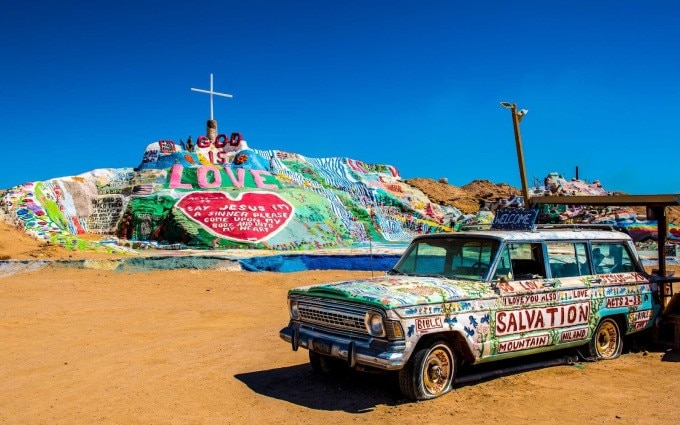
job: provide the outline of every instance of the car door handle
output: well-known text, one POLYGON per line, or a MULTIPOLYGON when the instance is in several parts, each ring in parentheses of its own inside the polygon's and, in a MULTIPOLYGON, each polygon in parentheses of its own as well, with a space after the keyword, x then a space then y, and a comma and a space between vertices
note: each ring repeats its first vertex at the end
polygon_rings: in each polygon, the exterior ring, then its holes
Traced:
POLYGON ((589 279, 589 283, 593 284, 597 284, 602 283, 602 279, 600 278, 591 278, 593 279, 589 279))
POLYGON ((542 284, 547 287, 553 287, 557 284, 557 280, 544 280, 542 284))

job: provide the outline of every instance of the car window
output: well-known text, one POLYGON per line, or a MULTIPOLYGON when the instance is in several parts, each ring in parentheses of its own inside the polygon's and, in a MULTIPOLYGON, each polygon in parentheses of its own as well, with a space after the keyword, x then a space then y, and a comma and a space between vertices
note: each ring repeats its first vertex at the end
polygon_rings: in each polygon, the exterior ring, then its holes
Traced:
POLYGON ((418 243, 411 252, 400 265, 399 271, 403 273, 412 274, 443 274, 444 268, 447 251, 445 247, 441 246, 431 245, 427 243, 418 243))
POLYGON ((463 242, 460 246, 460 250, 455 250, 456 253, 461 252, 459 256, 455 255, 453 256, 450 269, 445 273, 449 276, 474 280, 481 280, 486 277, 490 269, 492 261, 497 251, 499 242, 490 240, 478 240, 474 239, 463 242))
POLYGON ((588 262, 586 244, 584 243, 560 242, 546 242, 548 256, 548 260, 552 277, 555 278, 574 277, 591 274, 588 262))
POLYGON ((635 264, 627 248, 625 243, 618 242, 616 243, 593 243, 591 246, 591 258, 596 274, 620 273, 636 271, 635 264))
POLYGON ((502 278, 505 278, 509 280, 512 279, 512 269, 511 262, 510 251, 507 247, 501 252, 493 279, 495 281, 502 278))
POLYGON ((496 254, 500 243, 495 239, 471 238, 453 238, 447 239, 435 238, 420 240, 412 244, 394 268, 393 273, 425 275, 438 275, 475 280, 482 280, 486 278, 496 254))
POLYGON ((508 279, 513 280, 538 279, 546 276, 543 256, 542 243, 510 243, 506 247, 500 258, 508 258, 511 266, 511 270, 508 274, 508 279))

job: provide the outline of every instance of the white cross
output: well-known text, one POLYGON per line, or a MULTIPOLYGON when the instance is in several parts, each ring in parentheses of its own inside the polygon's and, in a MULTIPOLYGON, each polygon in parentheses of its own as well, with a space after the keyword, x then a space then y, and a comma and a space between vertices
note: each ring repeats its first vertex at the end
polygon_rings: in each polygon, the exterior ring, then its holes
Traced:
POLYGON ((193 88, 190 89, 193 91, 210 94, 210 120, 213 120, 213 95, 216 95, 230 98, 234 97, 230 94, 227 94, 213 91, 213 75, 211 72, 210 77, 210 90, 205 90, 193 88))

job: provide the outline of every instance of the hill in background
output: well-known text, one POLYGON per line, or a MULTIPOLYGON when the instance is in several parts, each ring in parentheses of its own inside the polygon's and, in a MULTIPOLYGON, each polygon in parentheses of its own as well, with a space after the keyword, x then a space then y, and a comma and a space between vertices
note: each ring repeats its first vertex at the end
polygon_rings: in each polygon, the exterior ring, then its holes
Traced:
MULTIPOLYGON (((517 196, 521 196, 521 190, 504 183, 496 184, 488 180, 475 180, 461 187, 452 186, 446 183, 424 178, 406 179, 407 183, 419 189, 433 202, 444 205, 450 205, 456 207, 466 214, 478 212, 481 204, 492 204, 498 200, 507 200, 517 196)), ((680 225, 680 206, 666 208, 667 220, 669 224, 680 225)), ((645 207, 632 207, 631 209, 639 216, 643 216, 647 213, 645 207)), ((612 195, 624 195, 627 193, 613 192, 612 195)))

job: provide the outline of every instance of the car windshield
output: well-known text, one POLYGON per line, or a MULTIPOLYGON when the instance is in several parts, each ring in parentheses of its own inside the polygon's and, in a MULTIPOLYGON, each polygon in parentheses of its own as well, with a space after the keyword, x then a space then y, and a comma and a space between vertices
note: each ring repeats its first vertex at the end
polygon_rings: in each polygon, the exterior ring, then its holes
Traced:
POLYGON ((391 271, 394 274, 399 274, 425 276, 438 276, 474 280, 486 280, 500 244, 499 240, 490 238, 451 237, 449 238, 425 238, 414 241, 391 271))

